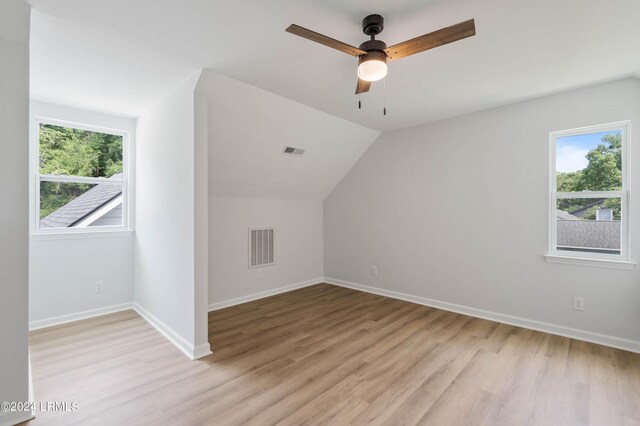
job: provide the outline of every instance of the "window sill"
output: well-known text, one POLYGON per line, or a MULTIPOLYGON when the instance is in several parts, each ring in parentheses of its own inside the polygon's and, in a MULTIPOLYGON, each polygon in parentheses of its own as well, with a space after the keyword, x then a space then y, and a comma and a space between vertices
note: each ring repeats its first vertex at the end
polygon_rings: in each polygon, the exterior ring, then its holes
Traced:
POLYGON ((604 259, 577 257, 554 254, 544 254, 547 263, 551 263, 566 264, 582 266, 623 270, 635 270, 636 262, 617 260, 604 259))
POLYGON ((107 230, 105 231, 77 232, 48 232, 32 233, 29 237, 30 241, 40 241, 63 240, 86 239, 92 239, 116 237, 128 237, 133 235, 134 231, 130 230, 107 230))

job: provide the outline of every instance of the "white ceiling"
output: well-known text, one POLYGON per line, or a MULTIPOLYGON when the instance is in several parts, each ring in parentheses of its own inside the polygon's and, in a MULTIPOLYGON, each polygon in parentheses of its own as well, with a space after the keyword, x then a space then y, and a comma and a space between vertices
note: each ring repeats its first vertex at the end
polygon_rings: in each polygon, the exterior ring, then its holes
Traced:
POLYGON ((209 140, 209 156, 208 167, 210 195, 224 197, 323 200, 331 191, 376 138, 379 132, 306 106, 266 91, 210 71, 204 71, 197 88, 209 94, 208 124, 209 140), (285 145, 307 149, 302 156, 282 155, 285 145))
POLYGON ((212 0, 29 0, 35 9, 65 21, 54 20, 36 13, 33 23, 33 96, 44 100, 137 116, 169 86, 187 78, 196 68, 207 67, 231 77, 379 131, 398 128, 613 79, 640 74, 640 54, 637 49, 640 38, 640 3, 636 0, 548 0, 526 1, 500 0, 374 0, 368 1, 260 0, 228 1, 212 0), (356 61, 352 57, 286 33, 284 29, 293 22, 355 45, 365 40, 360 27, 361 18, 370 13, 382 13, 387 25, 380 38, 391 44, 474 17, 478 36, 391 63, 386 91, 387 117, 382 117, 383 95, 382 84, 376 83, 371 93, 362 97, 364 108, 358 111, 355 89, 356 61))
POLYGON ((38 100, 73 107, 131 117, 136 117, 182 82, 197 72, 198 68, 146 48, 86 27, 34 11, 31 22, 32 27, 30 49, 31 97, 38 100))

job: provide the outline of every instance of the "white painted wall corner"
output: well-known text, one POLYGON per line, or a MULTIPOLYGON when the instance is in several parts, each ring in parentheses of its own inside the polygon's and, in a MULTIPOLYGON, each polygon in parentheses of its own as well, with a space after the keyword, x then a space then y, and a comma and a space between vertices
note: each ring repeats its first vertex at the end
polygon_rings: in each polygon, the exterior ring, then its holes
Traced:
POLYGON ((198 359, 208 355, 212 354, 209 343, 203 344, 196 347, 190 343, 177 333, 174 330, 144 308, 139 304, 133 301, 133 310, 137 313, 159 332, 172 343, 188 357, 192 360, 198 359))

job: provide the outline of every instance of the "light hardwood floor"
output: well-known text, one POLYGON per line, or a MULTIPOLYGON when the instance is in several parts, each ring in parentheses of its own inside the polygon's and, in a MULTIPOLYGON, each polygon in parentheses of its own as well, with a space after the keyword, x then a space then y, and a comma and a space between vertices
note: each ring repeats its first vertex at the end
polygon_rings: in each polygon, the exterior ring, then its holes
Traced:
POLYGON ((42 412, 30 424, 187 425, 353 424, 504 425, 640 425, 640 355, 324 284, 317 285, 215 312, 209 314, 210 340, 214 354, 198 361, 190 361, 132 310, 30 333, 35 401, 78 401, 78 413, 42 412))

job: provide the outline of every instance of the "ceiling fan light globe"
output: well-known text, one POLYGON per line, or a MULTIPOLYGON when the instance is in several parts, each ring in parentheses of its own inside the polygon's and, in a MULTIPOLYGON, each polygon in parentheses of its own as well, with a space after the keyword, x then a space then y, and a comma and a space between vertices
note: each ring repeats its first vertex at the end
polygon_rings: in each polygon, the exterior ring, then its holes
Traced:
POLYGON ((387 65, 384 61, 380 60, 369 60, 360 63, 358 67, 358 77, 363 80, 371 82, 380 80, 386 76, 387 72, 387 65))

